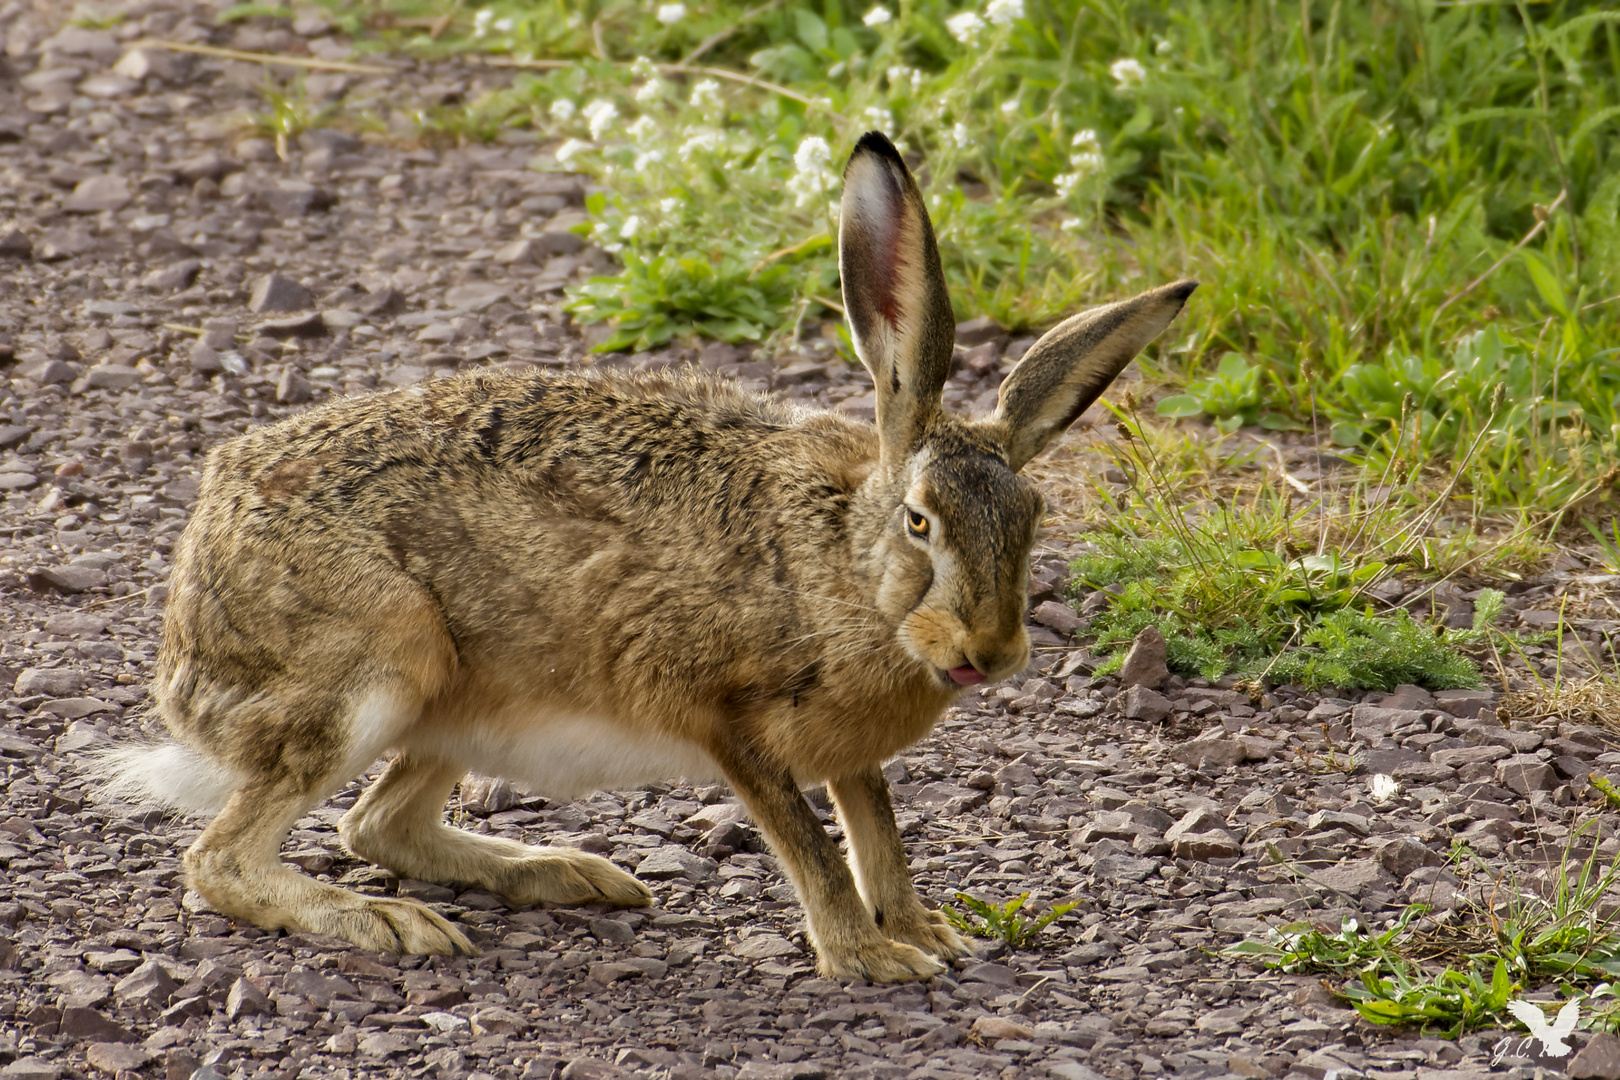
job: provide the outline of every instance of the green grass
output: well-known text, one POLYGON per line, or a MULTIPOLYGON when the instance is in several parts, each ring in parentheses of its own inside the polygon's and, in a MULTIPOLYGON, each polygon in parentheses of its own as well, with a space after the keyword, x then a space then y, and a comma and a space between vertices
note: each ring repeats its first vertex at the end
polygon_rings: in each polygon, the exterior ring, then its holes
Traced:
MULTIPOLYGON (((591 237, 621 257, 623 270, 574 293, 575 317, 618 322, 604 348, 648 348, 689 333, 776 344, 838 313, 832 212, 841 161, 863 129, 884 128, 917 163, 960 316, 989 314, 1015 331, 1046 326, 1076 308, 1184 274, 1206 283, 1172 338, 1143 362, 1165 381, 1188 388, 1166 404, 1169 415, 1322 430, 1387 458, 1403 436, 1430 461, 1476 452, 1459 490, 1485 506, 1555 509, 1578 502, 1608 520, 1620 464, 1620 110, 1611 93, 1620 71, 1620 14, 1570 0, 1537 4, 1376 0, 1372 3, 1100 0, 747 5, 724 0, 673 6, 616 1, 496 0, 478 7, 435 0, 326 0, 345 28, 379 27, 369 44, 434 55, 473 52, 542 65, 519 73, 484 115, 537 131, 562 168, 589 172, 607 191, 592 203, 591 237), (1492 420, 1489 403, 1496 384, 1506 384, 1508 408, 1492 420), (1401 432, 1408 406, 1421 421, 1401 432)), ((455 136, 493 138, 484 122, 455 136)))
POLYGON ((974 936, 1002 941, 1010 948, 1020 948, 1032 941, 1048 926, 1078 906, 1078 901, 1056 905, 1035 919, 1027 919, 1019 914, 1031 894, 1026 892, 1000 905, 976 899, 965 892, 957 892, 957 898, 968 910, 965 914, 946 904, 942 909, 948 921, 957 929, 974 936))
POLYGON ((1370 932, 1354 919, 1345 919, 1336 931, 1303 920, 1274 928, 1262 939, 1245 941, 1226 948, 1222 954, 1284 972, 1323 974, 1345 980, 1336 992, 1372 1023, 1439 1029, 1454 1038, 1467 1031, 1510 1022, 1505 1005, 1525 991, 1555 991, 1561 998, 1589 1003, 1581 1026, 1609 1030, 1620 1027, 1620 1005, 1610 987, 1620 976, 1620 932, 1613 912, 1603 913, 1604 899, 1620 880, 1620 863, 1601 864, 1596 853, 1595 822, 1573 829, 1556 872, 1539 890, 1508 875, 1496 879, 1463 847, 1454 852, 1451 867, 1463 877, 1485 882, 1490 905, 1467 903, 1446 919, 1417 923, 1428 911, 1420 904, 1410 906, 1380 932, 1370 932), (1584 838, 1594 846, 1591 854, 1576 858, 1573 847, 1584 838))

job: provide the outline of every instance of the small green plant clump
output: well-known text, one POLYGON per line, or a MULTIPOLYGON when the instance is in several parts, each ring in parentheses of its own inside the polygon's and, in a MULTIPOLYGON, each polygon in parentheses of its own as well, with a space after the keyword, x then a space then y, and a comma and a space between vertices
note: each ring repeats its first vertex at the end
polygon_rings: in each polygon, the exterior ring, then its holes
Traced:
POLYGON ((1048 911, 1032 920, 1018 914, 1031 895, 1027 892, 999 905, 977 899, 964 892, 957 892, 957 898, 969 911, 965 914, 948 905, 944 905, 943 911, 948 921, 959 930, 977 937, 1000 940, 1011 948, 1019 948, 1031 941, 1049 925, 1078 906, 1078 901, 1053 906, 1048 911))
POLYGON ((1502 606, 1502 594, 1488 589, 1479 596, 1471 629, 1428 627, 1403 608, 1379 612, 1366 603, 1364 588, 1389 571, 1388 564, 1331 550, 1317 554, 1292 554, 1283 539, 1263 546, 1230 514, 1224 520, 1153 537, 1120 532, 1083 535, 1097 551, 1074 560, 1072 586, 1076 590, 1110 589, 1115 597, 1093 615, 1090 627, 1097 649, 1108 654, 1098 672, 1115 671, 1136 634, 1151 623, 1165 636, 1171 670, 1214 680, 1228 674, 1306 686, 1388 690, 1404 682, 1439 689, 1480 686, 1480 669, 1463 650, 1485 639, 1502 606))
POLYGON ((1572 830, 1555 875, 1541 888, 1493 876, 1464 846, 1453 851, 1452 866, 1460 875, 1488 881, 1491 903, 1468 902, 1445 920, 1428 920, 1424 904, 1409 905, 1383 932, 1368 932, 1355 918, 1344 919, 1337 931, 1302 920, 1270 929, 1264 939, 1238 942, 1222 954, 1288 973, 1325 974, 1346 980, 1336 992, 1370 1022, 1443 1030, 1449 1037, 1512 1020, 1506 1006, 1525 991, 1555 989, 1561 998, 1584 1003, 1582 1027, 1620 1030, 1620 999, 1612 988, 1620 978, 1620 930, 1605 898, 1620 880, 1620 862, 1598 863, 1594 820, 1572 830), (1582 840, 1594 844, 1590 853, 1577 859, 1572 851, 1582 840))

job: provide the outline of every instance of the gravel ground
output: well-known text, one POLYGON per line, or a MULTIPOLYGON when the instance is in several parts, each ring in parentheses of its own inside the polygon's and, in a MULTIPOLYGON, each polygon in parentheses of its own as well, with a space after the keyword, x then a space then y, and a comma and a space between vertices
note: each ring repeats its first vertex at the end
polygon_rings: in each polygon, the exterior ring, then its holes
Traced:
MULTIPOLYGON (((459 922, 485 952, 475 960, 372 955, 328 939, 268 934, 221 917, 183 887, 179 857, 198 824, 92 799, 81 754, 140 729, 172 546, 185 522, 207 446, 332 396, 410 384, 472 366, 700 365, 727 378, 869 416, 869 383, 813 344, 773 365, 726 345, 599 360, 557 310, 563 285, 607 261, 566 230, 583 215, 580 178, 526 168, 540 148, 520 132, 493 146, 434 151, 317 129, 294 140, 284 161, 232 115, 261 104, 259 65, 129 45, 143 37, 336 58, 349 52, 318 17, 215 26, 213 7, 176 0, 123 4, 129 17, 110 30, 66 26, 54 2, 0 5, 0 536, 0 683, 11 688, 0 705, 0 1078, 428 1075, 441 1078, 850 1077, 1416 1076, 1429 1080, 1487 1072, 1499 1031, 1450 1040, 1366 1026, 1311 978, 1269 975, 1211 954, 1286 918, 1386 920, 1413 899, 1453 908, 1468 889, 1442 863, 1454 838, 1530 880, 1593 809, 1579 804, 1588 772, 1620 776, 1606 733, 1554 721, 1498 723, 1489 691, 1337 698, 1278 689, 1257 699, 1197 680, 1130 689, 1092 675, 1082 617, 1063 604, 1067 551, 1049 537, 1031 585, 1038 657, 1028 673, 964 697, 929 739, 889 767, 920 890, 938 904, 956 893, 1081 903, 1024 950, 992 948, 928 984, 880 987, 818 979, 790 887, 725 788, 665 785, 557 805, 489 780, 468 781, 451 813, 476 831, 582 846, 637 870, 658 895, 653 909, 510 911, 496 897, 389 877, 347 856, 334 829, 358 784, 297 826, 285 856, 311 873, 369 891, 420 897, 459 922), (1366 781, 1378 771, 1402 782, 1396 798, 1374 805, 1366 781)), ((402 65, 398 75, 311 74, 310 95, 383 111, 470 95, 502 76, 474 67, 402 65)), ((1510 586, 1521 626, 1556 625, 1561 597, 1586 614, 1569 641, 1596 642, 1612 582, 1567 559, 1549 575, 1510 586)), ((970 325, 948 403, 982 410, 1020 344, 970 325)), ((1526 1079, 1547 1062, 1506 1057, 1496 1068, 1526 1079)), ((1455 587, 1436 598, 1461 618, 1472 596, 1455 587)))

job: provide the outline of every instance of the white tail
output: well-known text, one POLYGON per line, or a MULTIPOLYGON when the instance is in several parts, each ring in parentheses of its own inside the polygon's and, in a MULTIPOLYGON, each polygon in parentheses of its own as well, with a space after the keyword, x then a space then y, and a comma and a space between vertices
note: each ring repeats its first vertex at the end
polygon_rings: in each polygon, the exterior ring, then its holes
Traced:
POLYGON ((92 769, 107 777, 98 784, 98 794, 103 798, 139 804, 158 803, 189 814, 208 815, 221 811, 231 793, 241 785, 241 779, 223 765, 183 744, 173 741, 146 745, 114 748, 98 752, 93 756, 92 769))

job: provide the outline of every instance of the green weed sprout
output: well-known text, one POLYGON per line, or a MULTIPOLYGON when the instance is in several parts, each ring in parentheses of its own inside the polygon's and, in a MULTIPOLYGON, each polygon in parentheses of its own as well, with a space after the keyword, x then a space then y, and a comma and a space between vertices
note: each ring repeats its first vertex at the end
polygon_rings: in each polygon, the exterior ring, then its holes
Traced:
POLYGON ((1033 939, 1050 924, 1078 906, 1078 901, 1057 905, 1033 920, 1027 920, 1018 914, 1030 895, 1027 891, 1000 905, 979 900, 964 892, 957 892, 957 899, 969 909, 970 915, 965 915, 949 905, 942 907, 946 918, 956 928, 977 937, 1001 940, 1011 948, 1019 948, 1033 939))

